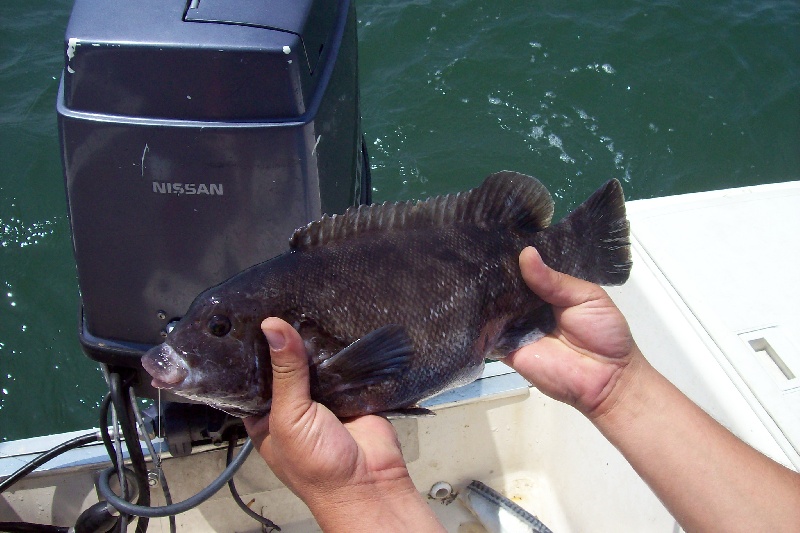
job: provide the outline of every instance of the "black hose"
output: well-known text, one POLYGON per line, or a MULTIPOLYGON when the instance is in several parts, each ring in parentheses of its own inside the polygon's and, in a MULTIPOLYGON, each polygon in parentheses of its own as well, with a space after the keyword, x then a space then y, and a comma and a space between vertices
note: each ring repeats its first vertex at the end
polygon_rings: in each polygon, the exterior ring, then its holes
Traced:
MULTIPOLYGON (((253 511, 241 498, 235 486, 233 477, 228 482, 228 486, 235 502, 246 514, 266 527, 271 528, 275 531, 281 531, 281 528, 265 517, 253 511)), ((226 465, 230 465, 233 456, 233 452, 237 439, 235 432, 232 432, 227 450, 226 465)))
POLYGON ((0 483, 0 493, 4 492, 22 478, 46 462, 70 450, 99 440, 99 435, 96 433, 87 434, 74 438, 59 445, 41 454, 12 474, 0 483))
POLYGON ((98 490, 112 506, 120 511, 128 514, 142 517, 155 518, 179 514, 195 507, 215 494, 235 473, 253 449, 253 445, 250 439, 247 439, 240 452, 222 473, 208 486, 193 496, 179 503, 160 507, 150 507, 132 504, 118 497, 110 488, 109 480, 115 471, 112 467, 101 472, 98 481, 98 490))
POLYGON ((83 511, 78 518, 74 527, 74 533, 107 533, 116 526, 119 519, 119 514, 117 510, 104 501, 100 501, 83 511))
MULTIPOLYGON (((130 384, 122 385, 120 375, 115 372, 109 374, 109 387, 113 404, 126 442, 130 460, 134 470, 136 480, 139 490, 139 496, 136 503, 141 506, 150 506, 150 495, 147 471, 143 453, 139 444, 138 435, 131 411, 130 394, 130 384)), ((136 533, 146 533, 149 519, 140 517, 137 523, 136 533)), ((114 508, 120 509, 115 504, 114 508)))

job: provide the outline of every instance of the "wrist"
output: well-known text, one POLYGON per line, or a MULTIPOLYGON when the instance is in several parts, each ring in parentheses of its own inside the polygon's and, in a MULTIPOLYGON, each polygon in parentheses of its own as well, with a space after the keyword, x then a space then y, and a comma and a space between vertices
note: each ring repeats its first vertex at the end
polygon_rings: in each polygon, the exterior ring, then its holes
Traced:
POLYGON ((664 434, 675 430, 676 419, 680 419, 682 415, 680 407, 685 405, 686 398, 648 362, 639 350, 620 378, 617 386, 604 405, 589 417, 591 421, 610 442, 621 451, 636 469, 636 454, 646 449, 661 451, 651 453, 668 453, 658 447, 664 442, 664 434))
POLYGON ((647 382, 651 374, 655 371, 637 347, 633 352, 628 363, 620 369, 619 374, 615 376, 611 385, 611 389, 601 403, 585 414, 590 421, 601 429, 606 426, 615 424, 619 421, 630 420, 642 407, 647 400, 647 382))

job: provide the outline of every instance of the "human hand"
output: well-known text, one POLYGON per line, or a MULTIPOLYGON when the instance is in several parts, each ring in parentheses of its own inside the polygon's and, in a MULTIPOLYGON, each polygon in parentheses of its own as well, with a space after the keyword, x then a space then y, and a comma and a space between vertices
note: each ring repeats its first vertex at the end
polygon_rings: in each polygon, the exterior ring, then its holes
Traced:
POLYGON ((647 362, 633 340, 626 320, 602 288, 594 284, 554 271, 546 266, 533 248, 526 248, 520 255, 521 272, 530 289, 553 306, 557 325, 554 331, 540 340, 509 355, 504 360, 548 396, 574 406, 586 415, 631 464, 686 531, 796 531, 800 520, 800 475, 768 458, 740 440, 696 405, 647 362), (770 491, 753 490, 753 478, 770 491))
POLYGON ((394 428, 385 418, 371 415, 356 418, 342 423, 328 408, 310 399, 308 360, 302 338, 288 323, 276 318, 268 318, 262 324, 262 330, 269 341, 273 376, 271 413, 264 417, 250 417, 244 420, 245 426, 257 449, 278 478, 307 504, 325 531, 352 529, 352 520, 369 522, 369 517, 381 513, 383 521, 399 505, 425 504, 410 479, 394 428))
POLYGON ((573 406, 591 418, 599 416, 610 408, 622 387, 618 386, 624 376, 634 374, 643 358, 634 342, 625 318, 604 290, 599 286, 553 270, 544 264, 538 252, 530 246, 521 252, 519 260, 522 275, 530 289, 553 307, 557 325, 554 331, 543 338, 510 354, 504 361, 511 366, 548 396, 573 406))

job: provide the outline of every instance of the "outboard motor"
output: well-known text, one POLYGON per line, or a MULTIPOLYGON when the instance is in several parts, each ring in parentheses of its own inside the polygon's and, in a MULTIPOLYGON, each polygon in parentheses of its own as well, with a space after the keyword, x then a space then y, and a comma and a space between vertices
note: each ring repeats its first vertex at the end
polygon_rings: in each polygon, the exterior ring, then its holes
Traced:
POLYGON ((370 182, 360 126, 355 12, 352 0, 142 0, 136 1, 76 0, 66 34, 65 63, 57 105, 66 192, 82 303, 80 340, 86 355, 113 368, 132 369, 140 374, 138 390, 148 396, 149 377, 140 367, 140 356, 148 347, 162 342, 170 323, 183 315, 196 295, 245 268, 286 251, 293 230, 326 213, 342 212, 350 205, 369 202, 370 182))

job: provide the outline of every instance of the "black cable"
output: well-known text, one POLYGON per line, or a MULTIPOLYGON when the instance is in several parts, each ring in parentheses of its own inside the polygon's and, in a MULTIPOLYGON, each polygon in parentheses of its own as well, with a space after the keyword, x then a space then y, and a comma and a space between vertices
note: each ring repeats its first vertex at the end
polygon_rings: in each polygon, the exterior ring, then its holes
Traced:
POLYGON ((49 450, 41 454, 9 476, 5 480, 0 483, 0 493, 4 492, 22 478, 46 462, 70 450, 89 443, 96 442, 100 436, 96 433, 87 434, 77 437, 60 444, 49 450))
MULTIPOLYGON (((141 435, 147 447, 152 463, 155 467, 162 490, 166 504, 169 505, 173 504, 167 480, 163 470, 160 455, 157 454, 150 438, 138 405, 136 401, 136 397, 135 393, 132 389, 130 393, 132 410, 140 429, 141 435)), ((169 519, 170 533, 176 533, 177 529, 175 516, 170 514, 169 519)), ((160 418, 161 413, 157 414, 160 418)))
POLYGON ((120 511, 131 515, 155 518, 179 514, 195 507, 215 494, 235 473, 253 449, 253 445, 250 439, 247 439, 240 452, 225 470, 208 486, 190 498, 176 504, 158 507, 148 507, 132 504, 118 497, 110 488, 109 479, 116 472, 112 467, 101 472, 98 481, 98 491, 113 506, 120 511))
POLYGON ((18 522, 0 522, 0 532, 7 533, 69 533, 70 528, 66 527, 18 522))
MULTIPOLYGON (((241 498, 235 486, 233 477, 227 482, 232 496, 237 505, 249 516, 268 528, 271 528, 275 531, 281 531, 281 528, 265 517, 253 511, 241 498)), ((235 431, 231 433, 227 450, 226 462, 226 466, 230 464, 232 460, 237 438, 235 431)))
MULTIPOLYGON (((108 428, 111 425, 109 421, 109 410, 111 402, 111 392, 109 391, 104 398, 100 406, 100 420, 99 424, 100 434, 108 455, 114 467, 117 468, 117 462, 116 453, 108 428)), ((122 383, 124 386, 128 386, 133 380, 133 376, 122 383)))
POLYGON ((100 407, 100 418, 99 427, 102 441, 105 446, 108 455, 115 469, 118 468, 115 449, 108 431, 109 424, 108 420, 108 416, 111 400, 111 393, 108 391, 100 407))
MULTIPOLYGON (((141 506, 149 507, 150 497, 147 471, 143 453, 139 444, 138 433, 133 422, 129 392, 130 388, 129 382, 123 385, 119 374, 113 371, 109 376, 109 387, 113 404, 126 442, 130 460, 134 470, 137 485, 139 489, 139 496, 136 503, 141 506)), ((149 522, 147 517, 140 517, 137 523, 136 533, 145 533, 149 522)))

